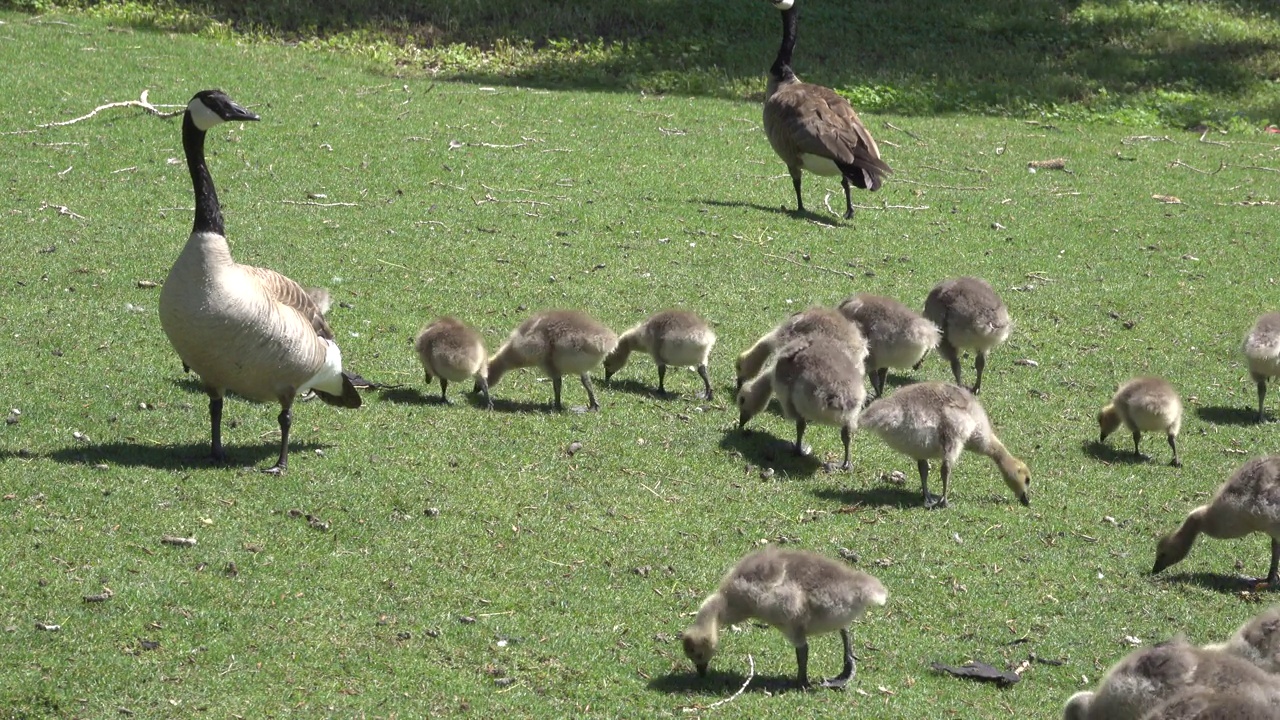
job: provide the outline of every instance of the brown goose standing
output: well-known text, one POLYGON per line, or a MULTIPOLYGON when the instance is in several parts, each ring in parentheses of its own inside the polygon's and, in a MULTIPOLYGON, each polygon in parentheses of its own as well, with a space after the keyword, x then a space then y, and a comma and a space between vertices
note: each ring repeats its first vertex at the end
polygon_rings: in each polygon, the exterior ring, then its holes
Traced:
POLYGON ((182 122, 183 143, 195 197, 194 229, 165 281, 158 304, 162 328, 184 364, 198 374, 210 401, 212 458, 219 462, 225 460, 220 429, 224 395, 228 390, 249 400, 280 403, 281 446, 277 463, 264 471, 277 474, 286 470, 292 404, 298 395, 312 389, 325 403, 352 408, 360 407, 361 399, 349 375, 343 371, 340 351, 324 316, 329 297, 323 290, 308 290, 273 270, 237 264, 231 256, 217 194, 203 154, 206 131, 225 121, 257 121, 258 116, 235 103, 219 90, 198 92, 189 103, 182 122))
POLYGON ((771 146, 787 166, 796 192, 798 212, 804 211, 801 189, 801 169, 825 176, 840 176, 847 208, 844 218, 851 218, 854 212, 850 191, 851 184, 871 192, 880 188, 883 176, 893 171, 881 158, 877 145, 848 101, 827 87, 801 82, 790 67, 796 40, 796 15, 795 0, 770 0, 782 13, 783 37, 776 59, 770 69, 763 112, 763 124, 771 146))

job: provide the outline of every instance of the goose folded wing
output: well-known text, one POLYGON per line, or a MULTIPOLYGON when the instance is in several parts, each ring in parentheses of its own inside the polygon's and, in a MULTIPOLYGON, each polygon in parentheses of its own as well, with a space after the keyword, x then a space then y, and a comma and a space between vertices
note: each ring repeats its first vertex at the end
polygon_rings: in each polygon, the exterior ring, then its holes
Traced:
POLYGON ((334 334, 324 317, 329 305, 329 296, 326 290, 319 288, 305 288, 288 277, 269 269, 252 266, 242 266, 257 279, 270 297, 275 301, 294 309, 311 324, 318 336, 330 340, 334 340, 334 334))
POLYGON ((829 157, 840 163, 872 168, 882 174, 892 173, 892 169, 880 159, 878 147, 847 100, 828 88, 810 85, 804 101, 786 106, 784 117, 792 138, 800 152, 829 157))

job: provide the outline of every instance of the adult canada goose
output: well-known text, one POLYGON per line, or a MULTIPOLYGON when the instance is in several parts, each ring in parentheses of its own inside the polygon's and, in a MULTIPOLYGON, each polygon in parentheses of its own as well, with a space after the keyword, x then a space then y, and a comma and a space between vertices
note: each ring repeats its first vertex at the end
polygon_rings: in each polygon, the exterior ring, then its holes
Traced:
POLYGON ((768 403, 769 391, 777 395, 785 417, 796 422, 795 454, 804 455, 803 436, 809 422, 839 427, 844 451, 842 469, 849 469, 851 438, 866 396, 861 363, 847 343, 820 335, 796 338, 778 350, 767 381, 757 377, 746 384, 739 392, 739 430, 768 403))
POLYGON ((895 450, 916 459, 926 508, 946 507, 951 472, 965 449, 991 458, 1009 487, 1024 506, 1029 506, 1028 489, 1031 474, 1027 465, 1009 452, 996 436, 986 413, 978 399, 967 389, 940 382, 926 382, 907 386, 870 404, 859 419, 859 425, 871 430, 895 450), (927 485, 930 459, 940 459, 943 489, 941 497, 930 495, 927 485))
POLYGON ((257 121, 258 116, 235 103, 218 89, 198 92, 189 103, 183 117, 182 137, 195 197, 194 228, 165 281, 158 304, 162 328, 184 364, 198 374, 209 398, 213 460, 225 461, 220 429, 224 395, 228 391, 257 402, 279 401, 280 453, 277 463, 265 472, 280 473, 286 469, 292 405, 298 395, 312 389, 326 403, 354 409, 362 402, 349 374, 342 370, 341 354, 323 314, 329 299, 324 290, 307 290, 285 276, 268 269, 238 264, 232 259, 217 195, 204 155, 205 132, 224 121, 257 121))
POLYGON ((1105 442, 1108 436, 1119 428, 1122 424, 1131 431, 1134 443, 1134 454, 1140 458, 1145 458, 1138 449, 1142 431, 1160 431, 1166 433, 1167 441, 1173 452, 1171 465, 1178 468, 1182 465, 1177 452, 1176 438, 1179 433, 1182 416, 1182 405, 1177 390, 1166 380, 1159 377, 1146 376, 1132 379, 1120 387, 1109 404, 1103 407, 1097 418, 1100 426, 1100 442, 1105 442))
POLYGON ((659 312, 619 336, 617 346, 604 360, 605 378, 609 379, 628 362, 630 353, 638 350, 652 356, 657 364, 660 394, 666 395, 665 379, 667 366, 694 367, 704 382, 704 398, 711 401, 713 394, 707 366, 710 353, 716 341, 716 335, 707 322, 695 313, 686 310, 672 309, 659 312))
POLYGON ((1139 720, 1155 705, 1188 690, 1203 689, 1230 694, 1257 703, 1265 703, 1274 713, 1280 710, 1280 686, 1273 677, 1237 657, 1191 645, 1181 638, 1132 652, 1110 669, 1099 684, 1096 692, 1087 691, 1074 694, 1064 706, 1063 720, 1139 720))
POLYGON ((792 314, 767 334, 763 336, 750 348, 739 355, 735 362, 737 388, 741 388, 747 380, 759 375, 776 349, 797 338, 820 335, 836 339, 849 345, 859 363, 864 362, 868 352, 866 340, 857 326, 838 311, 830 308, 815 306, 792 314))
POLYGON ((585 313, 569 310, 552 310, 538 313, 527 319, 514 330, 501 348, 489 359, 487 380, 489 388, 495 387, 506 372, 515 369, 538 366, 552 379, 554 394, 554 408, 562 411, 561 394, 563 375, 578 375, 588 395, 590 411, 599 409, 589 374, 590 370, 600 365, 605 356, 617 347, 618 338, 609 328, 585 313))
POLYGON ((1280 313, 1272 312, 1260 316, 1246 337, 1243 344, 1243 352, 1246 357, 1251 375, 1257 386, 1258 406, 1258 422, 1263 422, 1265 417, 1263 411, 1268 378, 1280 376, 1280 313))
POLYGON ((1273 675, 1280 676, 1280 605, 1276 605, 1258 614, 1246 622, 1224 643, 1206 646, 1207 649, 1218 650, 1237 656, 1273 675))
POLYGON ((960 350, 972 350, 975 354, 976 380, 972 390, 976 395, 980 390, 987 353, 1007 339, 1013 326, 1006 305, 987 281, 974 277, 960 277, 941 282, 927 295, 923 315, 941 329, 942 337, 938 345, 938 352, 949 361, 957 385, 961 383, 960 350))
POLYGON ((1193 509, 1179 528, 1159 540, 1152 574, 1158 573, 1185 558, 1199 534, 1219 539, 1239 538, 1259 531, 1271 536, 1271 562, 1265 584, 1273 587, 1280 578, 1280 455, 1251 459, 1238 469, 1219 487, 1210 503, 1193 509))
POLYGON ((425 381, 429 384, 434 376, 439 378, 442 402, 448 403, 447 390, 449 381, 460 382, 472 377, 483 393, 489 410, 494 406, 488 392, 487 371, 487 354, 481 334, 466 323, 451 317, 442 317, 422 329, 415 339, 415 347, 424 370, 425 381))
POLYGON ((938 345, 941 333, 937 326, 896 299, 867 293, 860 293, 843 301, 838 308, 841 313, 858 325, 867 342, 869 353, 866 363, 866 373, 870 378, 876 398, 883 394, 889 368, 914 368, 920 363, 927 352, 938 345))
POLYGON ((840 675, 820 683, 825 687, 844 687, 857 671, 848 626, 870 606, 883 606, 888 598, 887 591, 878 579, 825 556, 803 550, 785 550, 769 547, 745 557, 726 574, 717 590, 702 603, 693 625, 682 633, 683 650, 701 676, 705 676, 710 661, 717 651, 720 628, 753 618, 778 628, 795 648, 798 669, 797 682, 802 687, 808 687, 808 637, 839 630, 844 647, 844 665, 840 675))
POLYGON ((878 146, 848 101, 827 87, 801 82, 792 70, 791 63, 796 40, 796 0, 771 0, 773 6, 782 11, 783 36, 775 61, 770 69, 763 111, 763 125, 771 146, 787 166, 796 193, 798 212, 804 212, 801 188, 802 169, 824 176, 840 176, 846 200, 846 220, 854 215, 850 185, 872 191, 879 189, 883 176, 893 171, 880 157, 878 146))

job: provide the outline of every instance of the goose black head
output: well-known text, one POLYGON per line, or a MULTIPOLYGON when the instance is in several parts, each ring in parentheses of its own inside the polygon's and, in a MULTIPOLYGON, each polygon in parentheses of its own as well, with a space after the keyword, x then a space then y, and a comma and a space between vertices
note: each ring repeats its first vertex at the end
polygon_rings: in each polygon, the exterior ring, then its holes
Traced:
POLYGON ((207 131, 221 122, 230 121, 258 121, 259 116, 238 104, 220 90, 213 89, 198 92, 188 103, 187 112, 190 116, 195 127, 202 131, 207 131))

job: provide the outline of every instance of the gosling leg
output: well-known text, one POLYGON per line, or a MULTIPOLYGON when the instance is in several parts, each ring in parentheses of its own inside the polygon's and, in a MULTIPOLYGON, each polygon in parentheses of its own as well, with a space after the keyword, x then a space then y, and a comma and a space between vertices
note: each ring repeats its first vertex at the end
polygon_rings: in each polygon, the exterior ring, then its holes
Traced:
POLYGON ((1258 407, 1257 422, 1260 423, 1264 422, 1264 402, 1267 390, 1266 386, 1267 380, 1266 376, 1254 375, 1254 379, 1256 383, 1257 387, 1258 407))
POLYGON ((582 373, 580 377, 581 382, 587 393, 589 402, 588 405, 588 410, 597 412, 600 408, 595 395, 590 377, 588 373, 582 373))
POLYGON ((796 432, 797 432, 794 450, 795 455, 801 457, 806 455, 802 441, 803 436, 807 426, 807 423, 802 417, 796 420, 796 432))
POLYGON ((973 394, 977 395, 980 390, 984 370, 986 362, 986 355, 985 351, 979 351, 976 355, 975 361, 976 379, 975 384, 972 389, 973 394))
POLYGON ((844 454, 843 464, 841 466, 842 471, 851 469, 850 448, 852 431, 849 425, 844 425, 841 429, 841 439, 843 444, 844 454))
POLYGON ((937 347, 938 353, 949 362, 956 384, 963 386, 959 353, 957 349, 944 337, 937 347))
POLYGON ((696 370, 704 382, 704 386, 705 392, 704 396, 707 401, 711 401, 713 398, 713 394, 711 382, 709 378, 707 365, 703 364, 696 367, 696 370))
POLYGON ((1132 433, 1134 444, 1134 454, 1138 459, 1145 460, 1149 459, 1149 456, 1144 455, 1139 448, 1141 433, 1140 431, 1135 429, 1132 433))
POLYGON ((1174 467, 1182 467, 1182 463, 1178 456, 1176 441, 1176 436, 1170 432, 1167 436, 1167 440, 1173 452, 1173 457, 1170 464, 1174 467))
POLYGON ((844 663, 842 672, 839 676, 825 680, 822 684, 823 687, 839 689, 845 687, 848 682, 853 678, 856 672, 856 662, 853 654, 850 635, 847 628, 841 628, 840 632, 844 650, 844 663))
POLYGON ((797 674, 797 683, 800 688, 807 689, 810 687, 807 671, 809 649, 807 642, 805 644, 796 646, 795 650, 798 669, 797 674))

